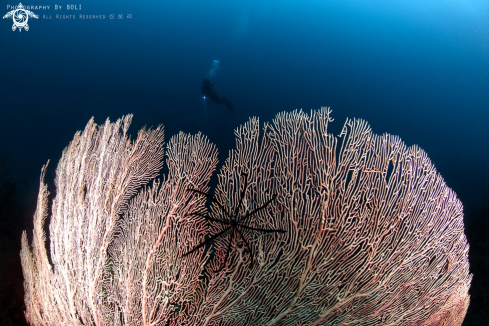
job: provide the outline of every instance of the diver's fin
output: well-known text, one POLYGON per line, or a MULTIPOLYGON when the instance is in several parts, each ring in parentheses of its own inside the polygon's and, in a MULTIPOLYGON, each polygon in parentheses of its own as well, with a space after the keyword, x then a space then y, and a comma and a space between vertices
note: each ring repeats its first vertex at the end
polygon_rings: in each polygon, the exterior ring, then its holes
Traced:
POLYGON ((231 103, 233 102, 231 102, 225 98, 222 99, 225 101, 227 107, 231 112, 234 108, 234 105, 231 103))

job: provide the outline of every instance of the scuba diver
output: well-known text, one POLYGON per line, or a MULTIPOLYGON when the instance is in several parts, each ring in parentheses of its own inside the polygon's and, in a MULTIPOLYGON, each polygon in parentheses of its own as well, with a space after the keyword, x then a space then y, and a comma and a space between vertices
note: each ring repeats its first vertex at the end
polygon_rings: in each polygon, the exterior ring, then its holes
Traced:
POLYGON ((225 97, 220 99, 218 96, 214 86, 212 82, 207 78, 206 77, 203 81, 202 88, 202 93, 207 104, 212 101, 220 105, 225 104, 230 111, 233 110, 233 103, 228 100, 225 97))

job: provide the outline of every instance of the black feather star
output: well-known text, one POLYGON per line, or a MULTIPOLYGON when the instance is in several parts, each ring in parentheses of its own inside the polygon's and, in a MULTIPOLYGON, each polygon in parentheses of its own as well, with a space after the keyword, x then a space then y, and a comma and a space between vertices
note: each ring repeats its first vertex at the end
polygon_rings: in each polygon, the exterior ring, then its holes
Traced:
POLYGON ((217 222, 226 227, 222 231, 212 236, 198 245, 188 252, 181 256, 183 257, 188 256, 200 248, 208 244, 229 233, 228 237, 229 243, 225 255, 224 263, 216 272, 221 271, 226 265, 233 240, 237 241, 238 237, 242 239, 251 257, 250 269, 253 265, 253 253, 250 245, 243 234, 246 230, 253 231, 258 231, 268 233, 285 233, 285 230, 273 229, 264 229, 251 227, 244 224, 251 216, 268 206, 271 202, 277 198, 278 194, 274 194, 268 201, 261 206, 245 214, 240 214, 240 210, 244 196, 248 186, 247 174, 243 173, 242 175, 245 179, 245 185, 240 197, 239 203, 234 211, 229 212, 213 197, 208 194, 195 189, 187 189, 187 191, 191 191, 206 197, 216 204, 226 217, 222 219, 217 218, 198 213, 193 213, 188 215, 197 215, 209 221, 217 222))

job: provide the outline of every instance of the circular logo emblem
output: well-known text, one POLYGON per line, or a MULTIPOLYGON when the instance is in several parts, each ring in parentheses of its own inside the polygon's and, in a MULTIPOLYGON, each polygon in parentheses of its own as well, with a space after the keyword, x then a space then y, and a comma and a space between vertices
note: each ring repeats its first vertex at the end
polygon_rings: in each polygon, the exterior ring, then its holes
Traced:
POLYGON ((24 9, 16 9, 13 15, 13 20, 15 25, 19 28, 23 28, 27 23, 28 19, 28 15, 24 9))
POLYGON ((15 8, 17 9, 12 10, 2 17, 4 19, 12 17, 13 21, 12 29, 14 32, 17 28, 20 32, 24 28, 27 32, 29 29, 29 25, 27 24, 29 16, 37 19, 40 17, 39 16, 32 12, 25 9, 27 8, 22 5, 22 3, 18 3, 20 4, 15 8))

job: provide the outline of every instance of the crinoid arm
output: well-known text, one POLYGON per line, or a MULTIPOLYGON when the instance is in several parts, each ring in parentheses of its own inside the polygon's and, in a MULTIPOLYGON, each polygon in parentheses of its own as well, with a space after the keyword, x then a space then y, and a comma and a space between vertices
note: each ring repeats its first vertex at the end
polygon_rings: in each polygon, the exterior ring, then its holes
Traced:
POLYGON ((189 255, 207 244, 213 241, 231 229, 231 227, 228 227, 228 228, 209 238, 198 245, 188 252, 182 255, 181 257, 185 257, 189 255))
POLYGON ((215 274, 221 271, 227 266, 233 240, 237 247, 238 243, 238 237, 241 239, 250 255, 250 263, 249 267, 252 268, 253 266, 254 257, 251 245, 244 235, 244 230, 257 231, 267 233, 285 233, 285 230, 277 229, 265 229, 253 227, 244 224, 250 217, 264 209, 272 203, 278 196, 278 194, 274 194, 271 198, 262 205, 243 215, 239 215, 248 186, 248 176, 245 172, 240 175, 244 178, 244 188, 240 195, 239 203, 233 211, 230 207, 228 211, 222 204, 209 194, 196 189, 187 189, 187 190, 206 197, 215 203, 224 216, 223 218, 219 218, 207 215, 197 212, 189 214, 201 217, 209 221, 220 223, 225 226, 224 230, 206 239, 181 257, 185 257, 208 244, 216 240, 229 232, 227 247, 224 254, 224 261, 217 270, 214 270, 215 274))

